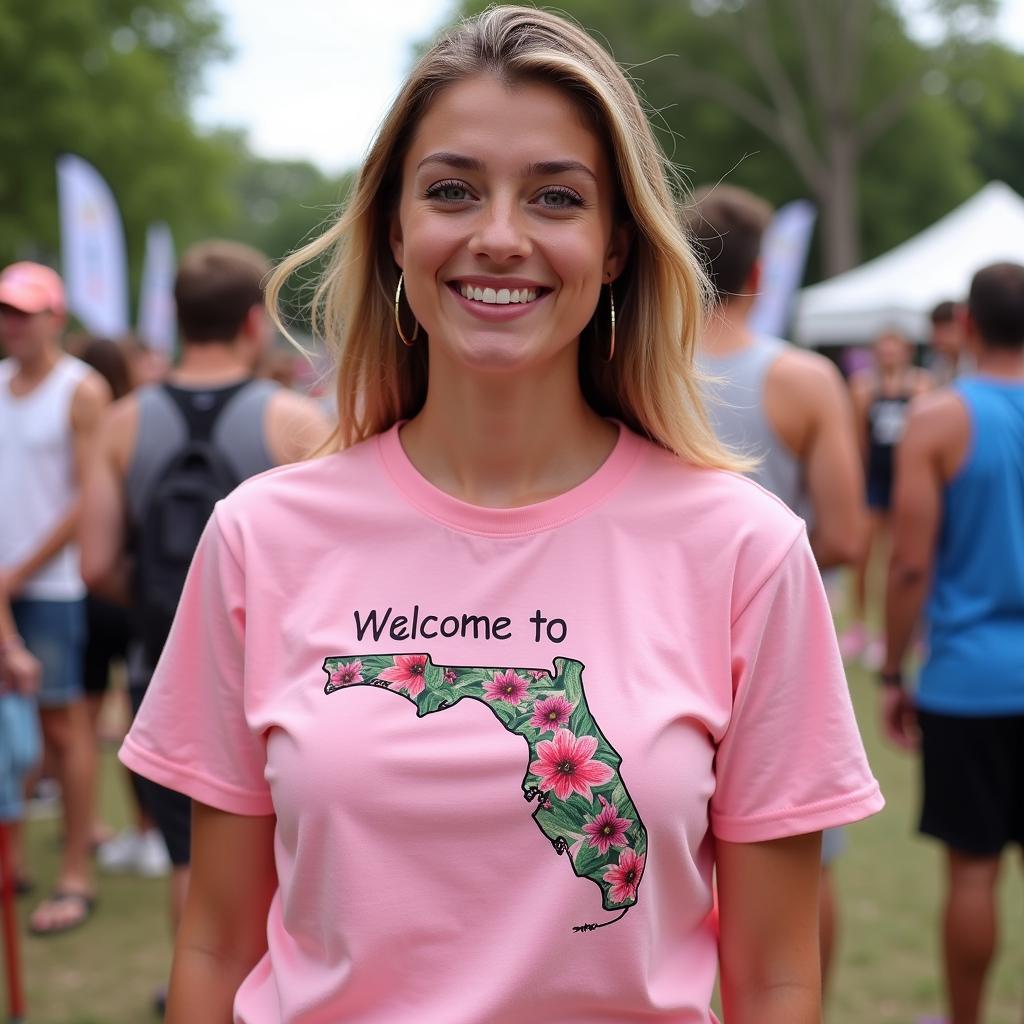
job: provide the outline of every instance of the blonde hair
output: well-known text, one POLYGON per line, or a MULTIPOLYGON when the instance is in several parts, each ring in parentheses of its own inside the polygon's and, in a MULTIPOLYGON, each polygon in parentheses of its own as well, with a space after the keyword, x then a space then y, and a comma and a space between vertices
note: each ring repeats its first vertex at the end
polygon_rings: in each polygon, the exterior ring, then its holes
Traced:
MULTIPOLYGON (((339 427, 334 441, 344 448, 419 412, 427 392, 426 346, 403 346, 395 327, 394 298, 399 276, 388 241, 389 224, 399 199, 403 158, 424 111, 445 87, 477 74, 490 74, 511 85, 523 81, 547 83, 570 94, 607 145, 618 188, 617 214, 630 222, 634 238, 625 267, 614 286, 617 317, 615 361, 607 363, 595 329, 581 333, 580 378, 584 395, 597 413, 617 419, 695 465, 742 469, 748 464, 717 442, 704 413, 693 355, 709 285, 680 227, 679 209, 669 184, 673 172, 656 142, 638 96, 612 57, 578 25, 548 12, 525 7, 497 6, 450 29, 420 58, 383 121, 344 212, 322 236, 282 261, 267 286, 267 303, 281 326, 278 298, 282 283, 297 270, 327 254, 330 260, 314 292, 311 311, 312 332, 337 353, 339 427)), ((608 336, 602 317, 600 336, 608 336)))

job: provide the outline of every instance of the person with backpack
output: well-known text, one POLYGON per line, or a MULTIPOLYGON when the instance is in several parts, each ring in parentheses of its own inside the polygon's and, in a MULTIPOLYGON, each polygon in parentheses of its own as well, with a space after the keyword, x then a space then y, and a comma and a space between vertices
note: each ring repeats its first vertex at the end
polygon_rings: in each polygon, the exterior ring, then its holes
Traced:
MULTIPOLYGON (((194 550, 214 504, 246 478, 304 457, 329 431, 327 420, 312 401, 252 374, 273 333, 263 305, 262 283, 272 266, 260 252, 238 243, 214 240, 198 244, 184 253, 175 281, 175 299, 182 344, 181 360, 164 383, 143 387, 113 404, 104 420, 84 490, 81 537, 83 577, 90 591, 129 603, 136 613, 138 640, 129 654, 129 689, 134 713, 138 710, 167 635, 194 550)), ((190 832, 190 800, 181 794, 143 780, 144 799, 167 844, 172 863, 172 925, 176 927, 187 886, 190 832)))

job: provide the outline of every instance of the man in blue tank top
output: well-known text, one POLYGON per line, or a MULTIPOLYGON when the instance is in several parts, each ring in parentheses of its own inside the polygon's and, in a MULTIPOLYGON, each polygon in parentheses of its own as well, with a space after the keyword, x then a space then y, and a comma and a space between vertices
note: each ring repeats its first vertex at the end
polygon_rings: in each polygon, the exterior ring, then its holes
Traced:
MULTIPOLYGON (((140 641, 129 653, 129 690, 134 711, 140 706, 164 638, 158 631, 168 625, 145 599, 146 588, 139 583, 154 524, 168 519, 180 530, 184 517, 165 485, 182 457, 201 443, 224 484, 211 497, 218 497, 245 478, 300 459, 326 439, 330 426, 314 402, 270 381, 253 379, 253 371, 273 336, 261 285, 272 267, 264 255, 249 247, 226 240, 196 244, 183 255, 175 280, 175 299, 182 340, 181 358, 165 383, 145 387, 113 404, 101 424, 96 454, 85 481, 81 526, 82 575, 90 590, 129 605, 139 612, 140 641)), ((190 856, 190 800, 144 779, 139 784, 146 811, 152 815, 167 845, 172 865, 172 926, 176 928, 184 903, 190 856)), ((171 615, 179 593, 171 593, 171 615)))
POLYGON ((914 402, 897 462, 893 523, 893 550, 887 589, 887 654, 882 673, 884 728, 891 741, 908 749, 922 747, 924 789, 920 830, 946 844, 949 865, 944 927, 946 978, 951 1024, 975 1024, 982 1019, 983 988, 996 945, 996 887, 1002 852, 1008 844, 1024 844, 1024 266, 1002 262, 982 269, 973 278, 968 303, 967 329, 978 371, 914 402), (902 666, 927 599, 928 653, 914 698, 903 687, 902 666))

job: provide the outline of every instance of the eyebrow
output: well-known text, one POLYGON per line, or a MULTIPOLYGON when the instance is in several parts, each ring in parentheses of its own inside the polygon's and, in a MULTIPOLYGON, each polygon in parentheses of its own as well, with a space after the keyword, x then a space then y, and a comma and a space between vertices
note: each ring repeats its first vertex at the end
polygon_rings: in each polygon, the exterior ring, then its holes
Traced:
MULTIPOLYGON (((525 168, 525 176, 530 177, 556 175, 573 171, 585 174, 596 182, 598 177, 589 167, 577 160, 566 159, 536 162, 525 168)), ((467 171, 483 172, 485 167, 482 161, 460 154, 449 152, 438 152, 429 155, 419 162, 417 170, 430 163, 436 163, 467 171)))

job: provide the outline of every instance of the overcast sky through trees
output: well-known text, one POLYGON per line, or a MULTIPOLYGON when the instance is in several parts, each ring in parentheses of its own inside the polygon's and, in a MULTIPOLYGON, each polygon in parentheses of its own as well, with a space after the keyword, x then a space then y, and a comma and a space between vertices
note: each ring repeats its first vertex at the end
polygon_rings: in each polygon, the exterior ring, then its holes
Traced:
MULTIPOLYGON (((237 126, 248 130, 252 150, 266 157, 306 159, 333 173, 357 165, 380 119, 409 66, 411 46, 440 25, 454 5, 448 0, 349 0, 336 3, 312 0, 211 0, 224 17, 225 35, 235 50, 234 56, 208 70, 206 95, 195 106, 201 124, 237 126)), ((997 35, 1024 51, 1024 0, 1003 0, 997 35)))

